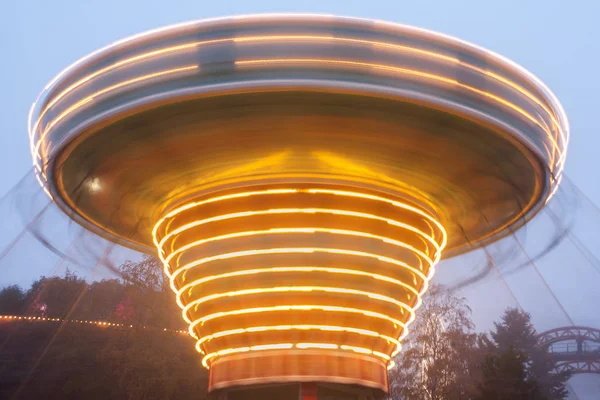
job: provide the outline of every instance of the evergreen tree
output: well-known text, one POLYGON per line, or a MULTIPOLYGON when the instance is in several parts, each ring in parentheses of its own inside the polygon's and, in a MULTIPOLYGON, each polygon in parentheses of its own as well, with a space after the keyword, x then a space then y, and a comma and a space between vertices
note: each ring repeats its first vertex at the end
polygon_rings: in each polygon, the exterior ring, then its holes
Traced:
POLYGON ((537 334, 530 320, 529 314, 522 312, 517 309, 507 309, 502 317, 500 322, 495 324, 495 329, 490 333, 491 339, 484 337, 480 340, 480 349, 484 354, 481 369, 481 380, 479 385, 479 393, 476 399, 502 400, 506 399, 557 400, 565 399, 568 393, 565 386, 569 377, 569 373, 557 373, 553 371, 555 365, 547 348, 537 346, 537 334))

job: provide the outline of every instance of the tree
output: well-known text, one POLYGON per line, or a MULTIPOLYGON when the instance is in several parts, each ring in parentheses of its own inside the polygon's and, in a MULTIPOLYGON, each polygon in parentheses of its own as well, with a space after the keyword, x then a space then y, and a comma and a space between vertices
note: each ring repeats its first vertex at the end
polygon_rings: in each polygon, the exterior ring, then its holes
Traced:
POLYGON ((535 399, 538 397, 531 397, 535 392, 535 386, 526 380, 526 372, 524 367, 522 354, 516 351, 513 347, 509 347, 505 351, 498 353, 486 353, 481 364, 481 383, 479 387, 478 394, 474 399, 505 400, 524 400, 535 399))
POLYGON ((0 291, 0 315, 19 315, 22 313, 25 306, 25 293, 19 286, 15 285, 11 285, 4 288, 0 291))
POLYGON ((122 321, 123 319, 117 317, 117 308, 119 303, 124 297, 125 293, 125 289, 122 283, 116 279, 111 279, 92 283, 88 288, 84 296, 82 297, 72 315, 72 318, 77 319, 97 320, 108 321, 122 321))
POLYGON ((136 324, 175 329, 184 329, 184 324, 181 315, 181 311, 174 300, 174 295, 170 288, 168 279, 164 272, 161 262, 154 257, 145 254, 140 262, 127 261, 120 268, 125 289, 124 297, 120 304, 121 308, 119 312, 124 314, 128 312, 132 314, 129 320, 132 324, 136 324), (135 312, 131 313, 130 308, 135 308, 135 312))
POLYGON ((137 262, 127 261, 120 266, 119 270, 124 281, 130 284, 144 289, 148 289, 156 291, 168 291, 169 282, 164 272, 161 262, 156 258, 146 254, 142 256, 142 260, 137 262))
POLYGON ((79 278, 68 269, 63 277, 42 277, 33 283, 27 294, 27 302, 30 306, 30 314, 39 315, 50 317, 64 318, 72 312, 84 295, 88 288, 88 284, 83 279, 79 278))
POLYGON ((485 354, 482 364, 482 373, 478 399, 502 400, 513 399, 562 400, 568 395, 565 385, 569 377, 569 373, 557 373, 553 372, 555 366, 547 348, 539 347, 537 343, 537 334, 531 322, 529 314, 522 312, 517 309, 512 308, 506 310, 499 323, 495 323, 495 329, 490 333, 491 339, 487 337, 482 337, 479 347, 485 354))
POLYGON ((18 286, 0 291, 0 307, 17 310, 16 304, 31 304, 27 312, 21 306, 21 313, 90 321, 125 322, 124 326, 112 327, 85 323, 18 320, 0 324, 0 398, 23 399, 39 398, 68 400, 73 399, 174 399, 181 400, 206 398, 207 384, 207 371, 200 365, 201 358, 194 348, 194 341, 186 334, 172 332, 162 328, 183 329, 183 321, 159 262, 150 257, 145 257, 139 262, 127 262, 122 266, 123 279, 105 280, 89 284, 68 271, 63 277, 43 277, 33 283, 26 296, 18 286))
POLYGON ((390 398, 394 400, 443 400, 467 399, 474 385, 471 368, 476 336, 473 332, 474 327, 471 317, 471 311, 464 298, 458 297, 442 286, 432 286, 425 297, 414 324, 410 326, 410 333, 403 345, 403 349, 396 361, 396 366, 390 373, 390 398))

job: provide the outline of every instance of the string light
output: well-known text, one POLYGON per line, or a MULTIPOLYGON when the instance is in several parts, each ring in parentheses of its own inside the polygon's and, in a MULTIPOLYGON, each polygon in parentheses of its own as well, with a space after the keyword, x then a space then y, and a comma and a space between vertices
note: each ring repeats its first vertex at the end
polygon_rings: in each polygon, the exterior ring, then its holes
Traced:
MULTIPOLYGON (((102 327, 109 327, 133 329, 145 329, 149 327, 142 325, 139 326, 121 323, 117 323, 105 321, 93 320, 67 319, 36 316, 5 315, 0 315, 0 320, 17 321, 53 322, 66 323, 74 323, 92 325, 102 327)), ((178 330, 163 328, 162 331, 181 334, 188 334, 187 330, 178 330)), ((159 328, 153 328, 157 330, 162 330, 159 328)))
MULTIPOLYGON (((277 58, 273 59, 239 60, 234 63, 240 66, 246 66, 272 64, 325 64, 373 68, 373 69, 414 76, 419 78, 437 81, 457 86, 491 99, 517 112, 539 127, 546 133, 554 148, 554 152, 562 153, 561 148, 552 134, 547 131, 547 127, 536 118, 520 107, 501 97, 458 81, 454 79, 421 71, 381 64, 346 60, 305 58, 277 58)), ((555 163, 552 159, 550 164, 555 165, 555 163)))

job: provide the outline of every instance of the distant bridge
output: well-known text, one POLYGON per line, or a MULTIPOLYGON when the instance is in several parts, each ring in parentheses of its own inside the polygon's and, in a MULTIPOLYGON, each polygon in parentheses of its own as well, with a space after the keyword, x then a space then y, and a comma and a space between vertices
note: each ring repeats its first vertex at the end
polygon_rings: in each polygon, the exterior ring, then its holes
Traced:
POLYGON ((569 371, 573 374, 593 373, 600 374, 600 329, 580 326, 569 326, 549 330, 538 335, 538 341, 540 346, 547 346, 556 363, 556 372, 569 371))

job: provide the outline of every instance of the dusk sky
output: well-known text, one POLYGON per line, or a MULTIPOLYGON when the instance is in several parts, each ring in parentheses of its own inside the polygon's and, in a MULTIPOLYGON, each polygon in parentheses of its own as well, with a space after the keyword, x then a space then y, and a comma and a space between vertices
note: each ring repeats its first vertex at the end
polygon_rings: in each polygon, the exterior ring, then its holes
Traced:
MULTIPOLYGON (((566 176, 596 205, 600 204, 600 184, 597 147, 600 143, 597 119, 599 106, 600 78, 597 67, 600 63, 600 23, 600 1, 528 0, 481 1, 475 0, 433 1, 373 0, 369 1, 347 0, 334 1, 324 0, 286 2, 269 0, 238 1, 158 0, 114 0, 92 1, 68 0, 2 0, 0 7, 0 47, 3 55, 0 67, 0 86, 4 89, 0 98, 0 196, 9 191, 30 169, 31 163, 26 128, 27 114, 32 103, 48 81, 68 65, 90 52, 130 35, 165 25, 191 20, 231 15, 273 12, 304 12, 333 14, 392 21, 445 33, 476 44, 512 59, 539 77, 556 95, 563 105, 570 121, 571 137, 566 166, 566 176)), ((579 399, 593 399, 600 388, 598 377, 595 381, 576 379, 579 399)), ((600 322, 598 317, 586 319, 584 313, 598 313, 597 307, 579 311, 583 316, 574 319, 600 322)), ((575 296, 574 303, 566 308, 576 314, 581 297, 575 296)), ((557 282, 556 291, 570 298, 568 290, 557 282)), ((507 305, 505 290, 499 303, 507 305)), ((566 252, 557 258, 570 259, 566 252)))

